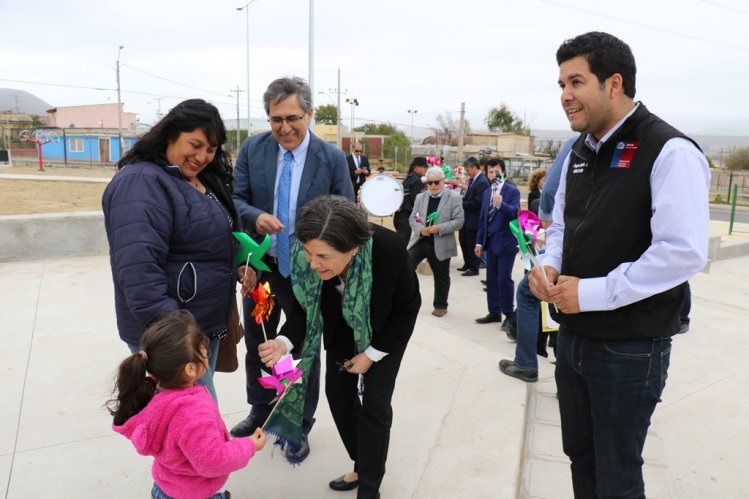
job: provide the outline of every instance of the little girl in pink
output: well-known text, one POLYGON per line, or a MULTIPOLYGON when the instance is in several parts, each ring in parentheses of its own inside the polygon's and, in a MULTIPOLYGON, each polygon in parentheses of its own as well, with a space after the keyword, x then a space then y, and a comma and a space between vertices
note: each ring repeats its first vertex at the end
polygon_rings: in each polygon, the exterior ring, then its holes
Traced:
POLYGON ((141 351, 126 358, 120 365, 116 381, 115 398, 106 404, 114 419, 113 429, 131 440, 139 454, 154 457, 152 472, 154 483, 151 493, 153 499, 181 499, 230 498, 229 491, 220 491, 228 479, 230 473, 244 467, 256 451, 264 449, 266 435, 259 429, 249 438, 231 439, 214 401, 204 386, 195 383, 207 370, 208 354, 204 335, 189 312, 181 310, 172 313, 155 323, 146 331, 141 340, 141 351))

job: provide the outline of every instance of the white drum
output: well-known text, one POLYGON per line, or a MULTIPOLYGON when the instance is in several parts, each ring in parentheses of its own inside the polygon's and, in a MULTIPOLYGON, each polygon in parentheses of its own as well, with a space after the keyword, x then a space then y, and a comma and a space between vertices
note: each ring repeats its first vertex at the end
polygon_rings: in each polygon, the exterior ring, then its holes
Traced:
POLYGON ((391 215, 398 210, 402 203, 404 195, 401 183, 391 176, 381 174, 373 177, 366 181, 362 186, 359 191, 361 203, 371 215, 383 217, 391 215))

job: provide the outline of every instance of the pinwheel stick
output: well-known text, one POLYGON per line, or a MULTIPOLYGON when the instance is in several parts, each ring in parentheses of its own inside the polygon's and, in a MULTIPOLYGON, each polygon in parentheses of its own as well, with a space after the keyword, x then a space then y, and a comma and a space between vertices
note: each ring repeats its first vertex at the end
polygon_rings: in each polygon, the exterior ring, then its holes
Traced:
POLYGON ((279 405, 284 396, 288 393, 290 386, 285 390, 283 392, 276 402, 273 408, 268 415, 265 421, 265 422, 261 428, 261 430, 264 430, 266 425, 267 425, 270 420, 272 415, 279 405))

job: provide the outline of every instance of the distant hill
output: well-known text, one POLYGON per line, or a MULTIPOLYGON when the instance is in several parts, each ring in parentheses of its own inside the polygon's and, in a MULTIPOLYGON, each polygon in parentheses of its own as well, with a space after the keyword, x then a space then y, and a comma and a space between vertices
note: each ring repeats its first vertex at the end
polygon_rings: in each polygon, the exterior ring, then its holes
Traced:
MULTIPOLYGON (((724 156, 736 149, 749 147, 749 136, 715 135, 693 135, 687 134, 700 145, 703 151, 707 156, 716 157, 724 156)), ((540 146, 550 140, 554 142, 563 142, 574 135, 573 131, 547 130, 531 130, 534 137, 535 146, 540 146)))
POLYGON ((0 88, 0 112, 8 112, 33 115, 46 116, 47 110, 53 108, 50 104, 28 92, 21 90, 4 88, 0 88))

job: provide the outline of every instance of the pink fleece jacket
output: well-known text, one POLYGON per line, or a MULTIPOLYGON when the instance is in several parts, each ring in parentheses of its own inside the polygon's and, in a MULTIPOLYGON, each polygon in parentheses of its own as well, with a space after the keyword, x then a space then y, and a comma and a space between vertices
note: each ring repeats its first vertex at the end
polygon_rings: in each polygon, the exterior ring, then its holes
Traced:
POLYGON ((144 409, 120 426, 113 425, 114 430, 131 440, 139 454, 154 457, 152 472, 154 480, 167 495, 180 499, 204 499, 219 492, 228 479, 230 472, 243 468, 255 453, 254 442, 248 438, 231 439, 214 401, 204 386, 196 385, 190 388, 165 390, 155 395, 144 409))

